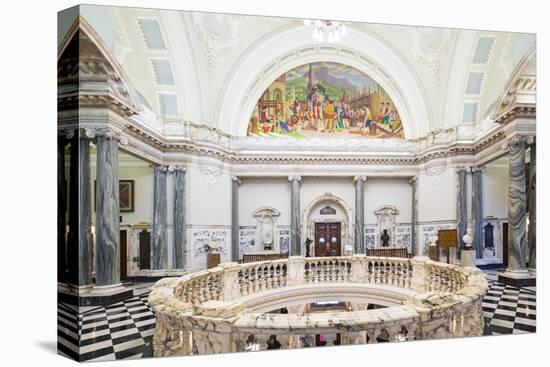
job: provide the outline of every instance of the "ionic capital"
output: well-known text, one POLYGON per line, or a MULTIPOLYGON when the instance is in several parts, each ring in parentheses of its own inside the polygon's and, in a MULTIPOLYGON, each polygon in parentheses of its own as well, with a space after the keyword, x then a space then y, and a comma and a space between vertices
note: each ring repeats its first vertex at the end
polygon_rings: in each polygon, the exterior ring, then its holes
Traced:
POLYGON ((242 184, 242 180, 237 176, 233 176, 231 177, 232 181, 237 183, 237 185, 241 185, 242 184))
POLYGON ((292 176, 288 176, 288 180, 291 181, 291 182, 297 180, 295 181, 301 182, 302 177, 298 175, 290 175, 292 176))
POLYGON ((360 176, 354 176, 354 182, 356 182, 360 180, 361 181, 365 182, 367 180, 367 176, 362 175, 360 176))

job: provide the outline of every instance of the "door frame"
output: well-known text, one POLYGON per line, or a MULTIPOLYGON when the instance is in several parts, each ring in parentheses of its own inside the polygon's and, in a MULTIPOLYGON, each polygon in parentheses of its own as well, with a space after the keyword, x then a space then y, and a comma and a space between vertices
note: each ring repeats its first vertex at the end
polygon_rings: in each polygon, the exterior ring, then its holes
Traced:
POLYGON ((313 230, 312 234, 313 246, 312 256, 314 257, 318 255, 315 253, 316 245, 315 241, 316 237, 316 230, 317 224, 321 224, 338 223, 340 227, 340 255, 338 256, 343 256, 344 252, 344 243, 343 239, 344 227, 343 229, 344 224, 342 220, 329 219, 326 219, 322 220, 313 220, 312 223, 313 230))

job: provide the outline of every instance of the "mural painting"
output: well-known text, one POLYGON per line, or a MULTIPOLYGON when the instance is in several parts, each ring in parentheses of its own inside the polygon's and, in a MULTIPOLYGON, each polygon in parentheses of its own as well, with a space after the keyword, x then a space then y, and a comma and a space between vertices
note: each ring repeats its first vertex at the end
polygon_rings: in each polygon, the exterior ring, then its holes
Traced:
POLYGON ((369 138, 404 138, 403 126, 398 112, 393 102, 379 84, 361 71, 347 65, 329 62, 317 62, 300 66, 285 73, 275 80, 265 91, 258 101, 250 119, 247 132, 249 136, 270 137, 289 137, 302 138, 306 137, 357 136, 369 138))

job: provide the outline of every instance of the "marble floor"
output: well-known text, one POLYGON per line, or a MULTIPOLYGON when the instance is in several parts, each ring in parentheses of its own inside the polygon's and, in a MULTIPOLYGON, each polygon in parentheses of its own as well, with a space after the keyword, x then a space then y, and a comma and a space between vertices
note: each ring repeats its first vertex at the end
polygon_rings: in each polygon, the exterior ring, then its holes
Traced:
MULTIPOLYGON (((79 309, 63 303, 58 304, 58 350, 59 354, 84 361, 101 361, 125 359, 136 359, 153 356, 151 343, 155 326, 155 315, 146 303, 151 283, 130 284, 134 291, 134 296, 127 300, 105 307, 88 307, 79 309), (80 355, 77 341, 80 334, 80 355)), ((497 282, 498 271, 485 271, 490 286, 482 304, 485 321, 485 335, 518 334, 536 332, 536 287, 518 288, 502 284, 497 282)))

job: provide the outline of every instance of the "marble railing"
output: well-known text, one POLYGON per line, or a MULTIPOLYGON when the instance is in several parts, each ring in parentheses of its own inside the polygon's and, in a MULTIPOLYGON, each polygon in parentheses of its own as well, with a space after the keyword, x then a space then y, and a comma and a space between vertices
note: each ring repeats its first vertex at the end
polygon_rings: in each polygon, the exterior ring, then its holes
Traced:
POLYGON ((266 349, 268 339, 276 338, 283 348, 295 348, 308 346, 315 334, 340 335, 340 344, 355 344, 482 335, 483 323, 481 300, 487 289, 487 282, 481 271, 427 260, 373 257, 355 255, 348 257, 334 257, 314 258, 292 257, 288 259, 241 264, 225 263, 215 268, 190 274, 177 278, 165 278, 155 284, 149 297, 149 303, 156 313, 157 321, 153 345, 155 355, 193 354, 192 342, 200 354, 266 349), (383 309, 324 313, 302 315, 291 311, 287 314, 262 313, 256 308, 260 302, 265 310, 273 301, 279 307, 299 295, 302 303, 313 302, 315 297, 335 291, 339 294, 368 298, 372 294, 400 294, 394 305, 383 309))

